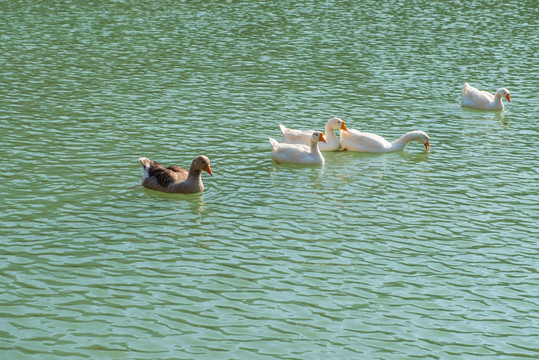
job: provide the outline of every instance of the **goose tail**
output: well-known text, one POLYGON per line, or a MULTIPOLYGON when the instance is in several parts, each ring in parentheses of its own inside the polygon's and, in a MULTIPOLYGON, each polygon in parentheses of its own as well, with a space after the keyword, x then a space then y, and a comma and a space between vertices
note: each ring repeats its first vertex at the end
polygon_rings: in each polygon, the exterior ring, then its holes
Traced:
POLYGON ((139 160, 141 164, 144 168, 144 169, 148 170, 150 168, 151 164, 151 160, 148 160, 150 159, 144 157, 140 157, 139 160))
POLYGON ((268 138, 272 147, 273 148, 277 147, 278 143, 279 145, 278 141, 270 137, 268 138))

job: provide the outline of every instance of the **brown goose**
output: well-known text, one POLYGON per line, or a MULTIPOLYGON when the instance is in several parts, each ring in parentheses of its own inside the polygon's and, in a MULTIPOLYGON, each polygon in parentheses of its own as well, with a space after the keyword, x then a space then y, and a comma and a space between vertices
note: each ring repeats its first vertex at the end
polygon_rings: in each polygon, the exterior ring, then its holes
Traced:
POLYGON ((154 190, 170 193, 195 193, 203 191, 204 188, 201 177, 201 172, 204 170, 213 176, 210 166, 210 162, 207 156, 201 155, 194 159, 188 171, 178 166, 173 166, 165 167, 156 162, 144 157, 138 158, 143 167, 142 186, 154 190))

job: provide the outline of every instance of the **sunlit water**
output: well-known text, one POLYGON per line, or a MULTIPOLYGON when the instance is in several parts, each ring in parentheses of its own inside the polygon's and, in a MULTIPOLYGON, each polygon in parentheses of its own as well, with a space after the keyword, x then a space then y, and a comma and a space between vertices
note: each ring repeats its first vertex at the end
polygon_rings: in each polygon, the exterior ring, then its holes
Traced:
POLYGON ((2 180, 0 184, 1 238, 0 351, 3 359, 87 358, 208 359, 413 359, 535 358, 539 357, 538 194, 537 130, 538 9, 536 2, 445 1, 439 2, 255 2, 189 3, 160 1, 103 3, 14 1, 0 3, 0 110, 2 180), (323 167, 284 166, 271 162, 268 136, 280 138, 278 123, 292 128, 319 129, 334 115, 344 119, 348 127, 373 132, 392 140, 411 130, 424 130, 431 136, 431 152, 414 142, 403 152, 387 154, 328 153, 323 167), (145 156, 167 165, 187 166, 199 153, 209 156, 214 175, 202 174, 206 190, 197 195, 167 195, 131 186, 139 184, 142 171, 137 157, 145 156), (512 101, 501 114, 460 109, 460 90, 465 81, 493 93, 499 86, 510 89, 512 101))

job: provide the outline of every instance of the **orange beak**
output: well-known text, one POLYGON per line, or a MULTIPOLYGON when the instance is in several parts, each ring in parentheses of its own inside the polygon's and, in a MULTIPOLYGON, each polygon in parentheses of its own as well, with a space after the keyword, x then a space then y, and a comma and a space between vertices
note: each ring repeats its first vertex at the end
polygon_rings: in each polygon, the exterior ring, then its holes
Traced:
POLYGON ((346 126, 345 127, 345 122, 342 122, 341 130, 348 132, 348 130, 346 126))
POLYGON ((431 149, 430 148, 430 140, 427 140, 427 141, 424 145, 427 150, 431 149))
POLYGON ((327 143, 327 142, 323 134, 321 132, 319 136, 319 141, 321 141, 325 143, 327 143))
POLYGON ((211 169, 209 165, 208 164, 204 170, 212 176, 213 176, 212 170, 211 169))
POLYGON ((506 98, 510 103, 511 101, 509 92, 506 96, 506 98))

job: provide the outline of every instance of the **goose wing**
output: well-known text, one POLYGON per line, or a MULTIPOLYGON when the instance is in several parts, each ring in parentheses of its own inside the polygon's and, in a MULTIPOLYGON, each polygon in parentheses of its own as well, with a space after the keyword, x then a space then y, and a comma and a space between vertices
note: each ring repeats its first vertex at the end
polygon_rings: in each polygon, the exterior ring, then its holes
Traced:
POLYGON ((483 91, 471 86, 467 83, 465 83, 462 92, 462 100, 463 106, 470 103, 474 104, 478 106, 484 106, 490 103, 494 100, 494 95, 491 94, 485 91, 483 91))

